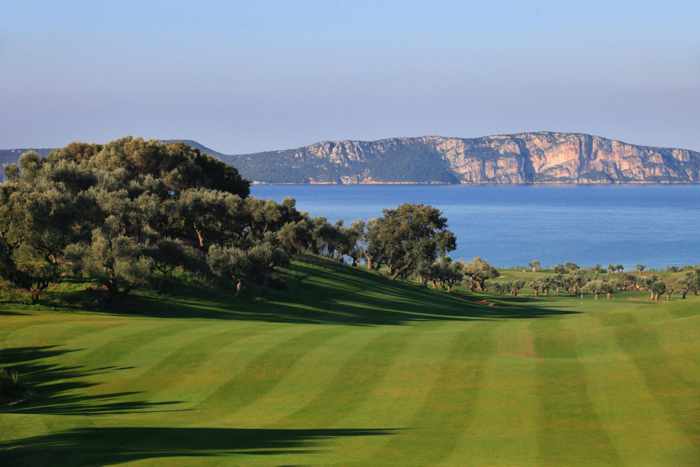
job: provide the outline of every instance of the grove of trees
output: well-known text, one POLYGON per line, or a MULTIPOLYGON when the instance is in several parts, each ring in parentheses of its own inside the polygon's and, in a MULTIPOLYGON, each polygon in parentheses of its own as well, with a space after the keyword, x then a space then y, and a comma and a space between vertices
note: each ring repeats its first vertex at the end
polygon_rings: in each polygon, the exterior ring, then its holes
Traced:
POLYGON ((361 220, 347 227, 341 222, 334 223, 298 211, 292 198, 279 203, 250 197, 249 182, 241 177, 237 170, 184 144, 123 138, 104 145, 73 143, 42 158, 35 152, 24 153, 17 164, 6 167, 4 183, 0 184, 0 280, 29 292, 34 301, 52 284, 68 279, 93 282, 108 301, 141 286, 156 286, 167 282, 179 271, 228 285, 238 292, 252 285, 263 287, 275 284, 275 272, 286 266, 295 254, 311 253, 358 265, 362 261, 371 269, 386 270, 391 277, 403 279, 414 277, 452 288, 462 277, 446 255, 456 247, 456 241, 440 211, 429 206, 408 204, 384 211, 384 215, 367 223, 361 220))
POLYGON ((17 164, 5 168, 5 181, 0 184, 0 281, 28 292, 34 302, 50 285, 66 280, 92 282, 105 302, 143 286, 159 288, 172 282, 177 274, 189 274, 203 280, 222 284, 239 293, 243 290, 283 285, 280 272, 296 254, 314 254, 384 273, 393 279, 412 280, 449 291, 460 285, 472 291, 517 295, 528 286, 536 295, 567 294, 611 298, 617 291, 646 290, 653 301, 679 293, 683 298, 700 290, 700 270, 690 269, 680 279, 666 280, 638 264, 636 274, 625 273, 623 265, 613 264, 585 269, 574 263, 560 264, 545 274, 540 261, 532 260, 527 269, 538 276, 533 281, 499 279, 499 271, 479 256, 468 262, 452 260, 447 254, 456 249, 456 239, 441 211, 428 205, 408 204, 385 210, 379 218, 347 225, 300 212, 291 198, 280 202, 251 198, 249 182, 241 177, 236 169, 185 144, 143 140, 129 137, 104 144, 73 143, 43 158, 31 151, 22 155, 17 164))
POLYGON ((685 272, 681 274, 670 274, 642 273, 646 268, 640 269, 636 267, 636 274, 624 273, 624 267, 620 265, 612 265, 605 269, 595 266, 587 270, 571 263, 567 265, 558 265, 553 268, 553 272, 529 281, 520 280, 493 282, 488 287, 491 292, 501 295, 507 294, 516 295, 527 285, 536 296, 567 294, 573 296, 591 295, 596 299, 603 296, 611 300, 616 292, 633 292, 646 291, 651 301, 658 301, 662 298, 670 299, 672 294, 678 294, 684 299, 691 293, 700 295, 700 268, 687 267, 682 269, 677 267, 668 268, 668 272, 675 273, 685 272))

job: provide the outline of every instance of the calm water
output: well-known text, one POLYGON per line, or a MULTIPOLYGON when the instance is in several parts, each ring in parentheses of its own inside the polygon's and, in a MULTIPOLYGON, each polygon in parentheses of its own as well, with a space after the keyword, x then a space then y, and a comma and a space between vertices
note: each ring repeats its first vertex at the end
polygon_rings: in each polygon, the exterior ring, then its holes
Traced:
POLYGON ((253 196, 280 200, 287 196, 295 198, 299 208, 316 216, 324 216, 333 221, 340 219, 347 221, 377 217, 384 208, 390 208, 406 202, 430 204, 442 210, 449 220, 449 228, 457 235, 458 249, 451 255, 456 258, 470 258, 478 255, 499 266, 523 265, 533 259, 540 259, 545 266, 570 261, 583 265, 619 263, 629 267, 639 263, 654 267, 700 263, 700 186, 584 186, 562 187, 540 186, 351 186, 257 185, 252 188, 253 196))

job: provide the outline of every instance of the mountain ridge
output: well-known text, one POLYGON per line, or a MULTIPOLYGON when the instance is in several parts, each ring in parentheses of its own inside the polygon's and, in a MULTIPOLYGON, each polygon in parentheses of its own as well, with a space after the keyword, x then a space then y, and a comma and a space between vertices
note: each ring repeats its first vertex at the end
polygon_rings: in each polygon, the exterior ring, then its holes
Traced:
MULTIPOLYGON (((525 135, 565 135, 598 138, 647 149, 675 149, 692 152, 700 152, 689 148, 660 146, 656 145, 648 145, 631 143, 625 140, 607 137, 590 133, 580 132, 570 132, 543 130, 535 130, 512 133, 497 133, 483 136, 471 137, 449 136, 434 134, 419 136, 395 136, 376 139, 354 139, 350 138, 342 139, 329 139, 321 140, 304 146, 300 146, 293 148, 258 151, 250 153, 228 154, 217 151, 207 148, 208 150, 218 154, 222 154, 228 157, 242 155, 260 154, 301 149, 310 146, 327 143, 338 143, 342 142, 363 143, 377 143, 394 140, 420 139, 429 138, 476 140, 490 138, 494 138, 517 137, 525 135)), ((186 144, 193 143, 206 148, 207 147, 194 140, 184 139, 161 140, 167 142, 182 142, 186 144)))
POLYGON ((271 151, 242 155, 226 156, 225 160, 238 168, 243 175, 257 182, 267 183, 358 184, 392 183, 536 184, 541 183, 580 184, 617 183, 700 183, 700 152, 684 149, 637 145, 590 134, 538 131, 470 138, 431 136, 386 138, 372 141, 353 140, 323 141, 294 149, 271 151))
MULTIPOLYGON (((327 140, 296 148, 229 155, 211 149, 194 140, 180 139, 161 140, 165 142, 182 142, 235 166, 243 176, 257 183, 344 184, 603 184, 625 183, 638 184, 691 184, 700 183, 700 152, 687 149, 639 145, 585 133, 571 132, 535 131, 467 138, 434 135, 410 137, 393 137, 374 140, 327 140)), ((24 149, 0 150, 0 165, 15 161, 24 149)), ((50 150, 45 148, 40 151, 44 155, 50 150)))

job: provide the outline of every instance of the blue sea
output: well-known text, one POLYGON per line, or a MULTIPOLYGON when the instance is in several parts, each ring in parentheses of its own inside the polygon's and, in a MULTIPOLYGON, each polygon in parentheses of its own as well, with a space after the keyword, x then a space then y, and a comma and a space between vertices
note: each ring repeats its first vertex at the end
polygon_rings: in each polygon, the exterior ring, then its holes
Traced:
POLYGON ((480 256, 500 267, 525 265, 533 259, 539 259, 543 265, 552 265, 568 261, 583 265, 618 263, 630 267, 639 264, 657 268, 673 265, 700 264, 700 186, 468 186, 452 185, 438 186, 416 185, 254 185, 252 189, 253 196, 278 200, 288 197, 296 198, 298 208, 315 216, 324 216, 333 221, 341 219, 347 222, 381 216, 383 209, 395 207, 403 203, 425 203, 439 208, 448 219, 450 228, 457 236, 458 248, 450 256, 465 259, 480 256))

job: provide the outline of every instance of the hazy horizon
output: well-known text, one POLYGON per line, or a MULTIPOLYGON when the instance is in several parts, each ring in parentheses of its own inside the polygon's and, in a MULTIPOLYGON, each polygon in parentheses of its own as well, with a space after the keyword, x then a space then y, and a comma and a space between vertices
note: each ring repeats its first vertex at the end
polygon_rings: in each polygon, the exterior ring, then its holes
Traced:
POLYGON ((501 0, 487 5, 448 1, 430 3, 389 1, 319 2, 257 2, 246 5, 209 1, 194 6, 184 1, 101 4, 95 2, 45 3, 34 1, 6 4, 0 34, 0 102, 4 115, 0 131, 0 148, 62 146, 73 140, 103 142, 126 135, 163 139, 192 139, 227 154, 293 148, 320 141, 341 139, 372 140, 389 137, 434 135, 470 137, 544 130, 593 134, 641 145, 700 149, 698 108, 700 104, 700 33, 696 26, 700 4, 688 1, 608 3, 596 0, 577 7, 549 1, 527 3, 501 0))

